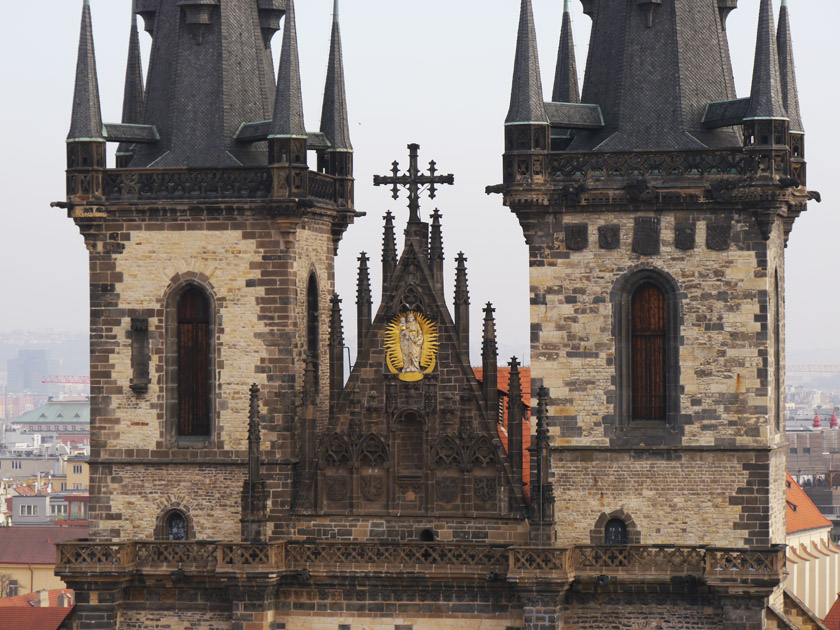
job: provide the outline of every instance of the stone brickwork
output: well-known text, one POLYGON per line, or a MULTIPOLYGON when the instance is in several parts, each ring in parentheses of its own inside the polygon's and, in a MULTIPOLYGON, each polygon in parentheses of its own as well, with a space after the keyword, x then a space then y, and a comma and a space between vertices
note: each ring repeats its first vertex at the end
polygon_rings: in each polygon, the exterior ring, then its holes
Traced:
POLYGON ((598 594, 568 606, 563 617, 563 630, 728 630, 727 626, 723 625, 723 615, 716 598, 703 597, 699 598, 674 595, 652 595, 638 594, 631 597, 612 594, 598 594))

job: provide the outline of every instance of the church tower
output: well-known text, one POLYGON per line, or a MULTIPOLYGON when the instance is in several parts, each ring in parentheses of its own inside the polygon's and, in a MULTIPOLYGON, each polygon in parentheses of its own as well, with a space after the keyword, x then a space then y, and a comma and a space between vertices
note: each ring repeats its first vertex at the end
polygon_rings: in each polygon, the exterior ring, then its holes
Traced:
MULTIPOLYGON (((556 545, 677 546, 685 557, 721 546, 783 563, 785 470, 784 395, 784 251, 794 223, 810 198, 805 186, 804 140, 795 81, 787 2, 783 2, 779 31, 775 30, 771 0, 761 0, 751 95, 736 98, 725 21, 738 2, 732 0, 582 1, 593 27, 582 92, 579 99, 567 1, 552 101, 544 102, 531 0, 522 0, 510 106, 505 125, 504 183, 487 189, 500 194, 520 221, 530 254, 532 392, 544 387, 556 511, 556 545)), ((759 584, 745 572, 709 570, 699 582, 674 582, 669 568, 651 568, 647 579, 670 598, 640 594, 637 574, 646 561, 624 557, 625 574, 572 587, 560 605, 564 624, 574 628, 606 627, 606 620, 634 612, 642 627, 689 627, 760 628, 783 609, 778 574, 759 584), (697 608, 697 595, 715 610, 697 608)))

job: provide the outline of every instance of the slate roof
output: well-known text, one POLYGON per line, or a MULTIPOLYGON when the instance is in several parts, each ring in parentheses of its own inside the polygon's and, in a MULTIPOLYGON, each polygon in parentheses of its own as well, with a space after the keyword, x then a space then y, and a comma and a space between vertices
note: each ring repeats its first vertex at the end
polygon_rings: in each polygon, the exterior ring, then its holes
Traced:
POLYGON ((548 122, 544 107, 544 101, 540 71, 534 18, 531 0, 522 0, 514 66, 510 105, 505 124, 515 123, 548 122))
POLYGON ((56 550, 55 543, 88 537, 88 527, 68 528, 43 526, 13 526, 0 528, 0 564, 28 564, 53 565, 56 561, 56 550))
POLYGON ((90 403, 86 401, 50 401, 45 405, 26 413, 18 418, 15 422, 25 425, 36 424, 57 424, 68 423, 72 424, 83 423, 90 424, 90 403))
POLYGON ((85 0, 83 5, 78 52, 70 130, 67 137, 67 141, 98 140, 104 141, 102 131, 102 121, 92 28, 92 21, 89 0, 85 0))
POLYGON ((787 534, 794 534, 810 530, 833 527, 831 521, 826 518, 790 474, 786 472, 786 500, 787 534))
POLYGON ((772 7, 772 0, 761 0, 750 101, 750 107, 745 118, 788 118, 782 95, 781 80, 779 66, 779 56, 772 7))
POLYGON ((282 48, 277 78, 277 86, 272 124, 269 137, 306 137, 303 111, 298 44, 296 31, 294 1, 289 0, 285 20, 282 48))
POLYGON ((779 58, 782 97, 786 112, 790 121, 790 132, 805 132, 801 117, 793 51, 793 46, 790 28, 789 13, 787 2, 783 0, 780 11, 779 24, 777 35, 777 46, 779 58))
POLYGON ((605 121, 605 129, 577 133, 569 151, 676 150, 738 147, 743 143, 740 135, 732 128, 706 129, 701 123, 708 102, 729 100, 736 98, 727 38, 720 19, 718 0, 674 0, 657 6, 632 2, 599 2, 590 4, 589 13, 593 20, 591 39, 581 102, 599 105, 605 121), (648 27, 648 8, 653 10, 652 23, 648 27))
POLYGON ((321 131, 329 141, 333 150, 352 150, 349 131, 341 38, 339 19, 339 0, 335 0, 330 50, 321 119, 321 131))
POLYGON ((569 9, 569 0, 565 0, 560 41, 559 45, 552 98, 552 102, 573 103, 580 103, 580 96, 577 69, 571 23, 571 15, 569 9))

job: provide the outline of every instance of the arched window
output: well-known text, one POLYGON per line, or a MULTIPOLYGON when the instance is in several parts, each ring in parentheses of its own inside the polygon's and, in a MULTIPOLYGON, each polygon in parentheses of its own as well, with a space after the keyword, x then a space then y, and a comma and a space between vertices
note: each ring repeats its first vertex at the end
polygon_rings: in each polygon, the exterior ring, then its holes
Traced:
POLYGON ((317 361, 319 348, 319 300, 317 279, 314 273, 309 276, 307 291, 307 312, 306 316, 307 328, 307 352, 310 357, 317 361))
POLYGON ((173 541, 182 541, 187 540, 187 521, 184 515, 178 511, 173 511, 165 518, 165 528, 164 532, 166 540, 173 541))
POLYGON ((608 521, 605 527, 604 534, 604 541, 607 546, 624 546, 628 544, 628 529, 626 524, 622 519, 615 518, 608 521))
POLYGON ((211 417, 211 384, 212 380, 211 367, 212 363, 211 348, 211 306, 209 298, 203 290, 193 285, 183 292, 178 299, 177 306, 177 390, 178 412, 177 435, 185 437, 210 437, 211 417))
POLYGON ((666 301, 663 293, 654 283, 646 282, 635 289, 632 297, 631 316, 631 351, 632 373, 631 378, 632 420, 666 420, 666 352, 667 316, 666 301))

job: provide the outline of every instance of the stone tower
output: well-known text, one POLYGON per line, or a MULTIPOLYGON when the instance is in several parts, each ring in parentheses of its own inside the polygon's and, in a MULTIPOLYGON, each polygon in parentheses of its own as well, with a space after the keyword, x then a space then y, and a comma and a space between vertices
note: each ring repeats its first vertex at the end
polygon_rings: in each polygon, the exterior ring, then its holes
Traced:
MULTIPOLYGON (((522 0, 510 109, 505 124, 504 184, 490 187, 519 218, 530 253, 532 391, 545 387, 555 497, 557 545, 679 545, 683 554, 713 546, 767 553, 784 543, 784 249, 796 217, 806 209, 804 136, 799 114, 786 1, 776 35, 770 0, 761 0, 751 95, 736 99, 725 23, 737 0, 582 1, 593 24, 582 94, 578 96, 567 1, 554 92, 557 102, 544 102, 531 0, 522 0)), ((605 620, 633 611, 644 627, 691 627, 759 628, 784 609, 777 579, 751 583, 747 573, 712 571, 699 582, 671 582, 658 588, 670 597, 637 595, 638 577, 610 578, 572 588, 561 605, 564 622, 575 628, 605 628, 605 620), (714 606, 704 612, 689 601, 714 606)), ((668 582, 669 570, 650 568, 653 582, 668 582)))

